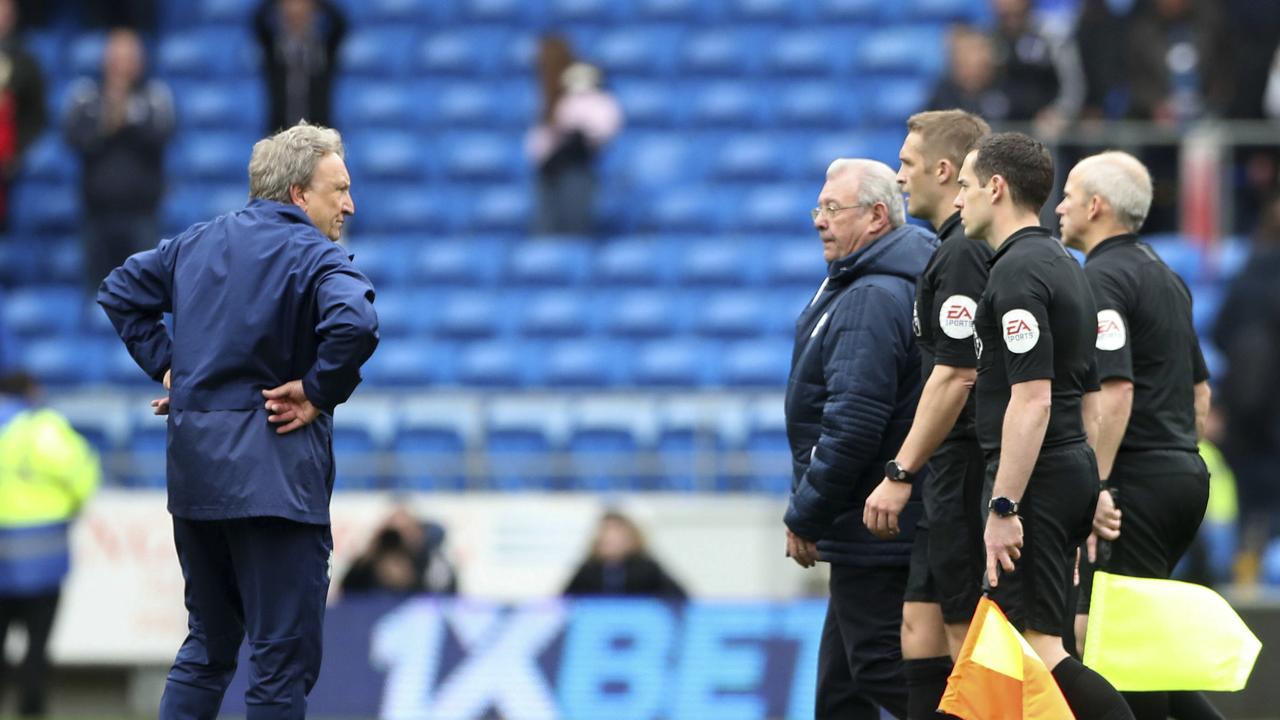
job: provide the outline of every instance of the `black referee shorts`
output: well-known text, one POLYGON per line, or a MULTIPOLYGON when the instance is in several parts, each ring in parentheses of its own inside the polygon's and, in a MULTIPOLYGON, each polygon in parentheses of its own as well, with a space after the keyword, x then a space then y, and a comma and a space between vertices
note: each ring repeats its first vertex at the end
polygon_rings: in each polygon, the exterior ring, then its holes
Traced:
POLYGON ((944 622, 951 624, 969 623, 981 593, 981 576, 984 566, 981 501, 985 463, 982 450, 975 440, 950 440, 940 446, 929 462, 930 473, 926 475, 922 491, 925 513, 914 540, 905 602, 940 603, 944 622))
MULTIPOLYGON (((1119 453, 1108 483, 1115 489, 1116 500, 1122 514, 1120 537, 1110 543, 1100 543, 1098 569, 1117 574, 1139 577, 1167 579, 1194 540, 1204 516, 1209 496, 1209 473, 1199 454, 1187 451, 1163 450, 1119 453)), ((1077 613, 1089 613, 1094 565, 1089 564, 1086 557, 1081 564, 1081 585, 1077 613)))
MULTIPOLYGON (((1077 549, 1090 533, 1099 488, 1097 465, 1093 450, 1083 442, 1042 450, 1020 502, 1020 513, 1023 529, 1023 547, 1012 574, 1001 570, 998 586, 992 589, 991 596, 1018 630, 1032 630, 1052 636, 1061 636, 1075 609, 1069 605, 1077 549)), ((988 460, 982 503, 984 507, 990 499, 998 467, 998 455, 988 460)))

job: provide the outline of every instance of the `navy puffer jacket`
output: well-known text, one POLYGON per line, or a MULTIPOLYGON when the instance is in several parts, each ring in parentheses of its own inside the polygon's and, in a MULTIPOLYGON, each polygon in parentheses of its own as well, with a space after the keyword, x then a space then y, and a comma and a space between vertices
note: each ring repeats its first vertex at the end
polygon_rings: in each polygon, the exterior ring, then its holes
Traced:
POLYGON ((884 464, 893 457, 910 429, 922 386, 920 358, 912 328, 915 283, 936 248, 936 237, 917 226, 904 225, 847 257, 829 264, 828 278, 798 320, 796 340, 786 398, 787 433, 793 458, 794 481, 784 523, 799 537, 817 542, 821 560, 835 563, 878 566, 907 565, 916 523, 922 510, 917 491, 899 519, 902 535, 891 541, 878 540, 862 524, 863 501, 883 478, 884 464))

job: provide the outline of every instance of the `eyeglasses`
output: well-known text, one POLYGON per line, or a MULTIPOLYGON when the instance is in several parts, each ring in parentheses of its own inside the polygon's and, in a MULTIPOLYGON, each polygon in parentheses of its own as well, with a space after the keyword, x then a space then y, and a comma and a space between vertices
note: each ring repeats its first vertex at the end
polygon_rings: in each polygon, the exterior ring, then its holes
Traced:
POLYGON ((865 207, 865 203, 858 203, 844 206, 840 206, 833 203, 830 203, 824 207, 816 207, 811 209, 810 213, 812 220, 817 220, 819 216, 825 213, 826 217, 830 219, 835 217, 841 211, 854 208, 865 207))

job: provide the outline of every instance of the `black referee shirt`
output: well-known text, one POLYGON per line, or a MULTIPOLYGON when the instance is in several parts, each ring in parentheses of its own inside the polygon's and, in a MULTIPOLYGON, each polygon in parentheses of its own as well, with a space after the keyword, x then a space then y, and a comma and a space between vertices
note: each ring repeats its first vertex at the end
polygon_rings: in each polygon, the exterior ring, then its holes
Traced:
POLYGON ((975 320, 978 373, 975 391, 978 440, 985 451, 1000 449, 1003 420, 1013 384, 1040 379, 1052 380, 1052 406, 1043 449, 1085 440, 1081 405, 1084 391, 1097 385, 1094 346, 1096 335, 1096 311, 1092 294, 1082 268, 1045 228, 1034 226, 1021 229, 1008 238, 991 258, 988 284, 980 300, 975 320))
MULTIPOLYGON (((973 368, 977 365, 973 340, 973 321, 978 301, 987 283, 988 265, 992 252, 988 243, 967 238, 958 212, 947 219, 938 230, 940 245, 930 260, 917 284, 913 326, 920 349, 923 378, 927 381, 936 363, 963 368, 973 368)), ((946 440, 972 439, 975 435, 973 394, 971 393, 946 440)))
POLYGON ((1168 450, 1197 451, 1193 386, 1210 378, 1192 321, 1192 300, 1186 285, 1137 235, 1127 234, 1108 239, 1096 246, 1086 259, 1085 271, 1098 307, 1096 345, 1099 380, 1119 379, 1131 381, 1134 386, 1132 412, 1119 451, 1168 450))

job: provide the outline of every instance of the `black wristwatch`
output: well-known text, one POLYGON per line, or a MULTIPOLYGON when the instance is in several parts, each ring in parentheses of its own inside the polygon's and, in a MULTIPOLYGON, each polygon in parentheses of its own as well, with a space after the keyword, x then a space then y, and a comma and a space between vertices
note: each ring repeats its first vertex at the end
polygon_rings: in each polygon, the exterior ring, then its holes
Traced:
POLYGON ((887 462, 885 466, 885 475, 888 479, 909 484, 913 482, 915 474, 904 469, 895 459, 887 462))
POLYGON ((1000 517, 1008 517, 1018 514, 1020 504, 1006 497, 994 497, 989 501, 988 510, 1000 517))

